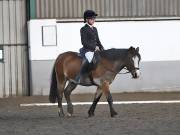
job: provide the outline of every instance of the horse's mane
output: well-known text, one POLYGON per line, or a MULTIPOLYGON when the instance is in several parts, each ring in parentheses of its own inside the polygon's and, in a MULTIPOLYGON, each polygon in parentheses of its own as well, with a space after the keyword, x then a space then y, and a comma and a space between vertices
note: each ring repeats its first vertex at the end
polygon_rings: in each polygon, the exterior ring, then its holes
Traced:
POLYGON ((104 50, 100 52, 100 56, 103 58, 105 58, 109 60, 113 60, 112 61, 124 58, 127 56, 128 49, 117 49, 114 48, 110 49, 104 50))

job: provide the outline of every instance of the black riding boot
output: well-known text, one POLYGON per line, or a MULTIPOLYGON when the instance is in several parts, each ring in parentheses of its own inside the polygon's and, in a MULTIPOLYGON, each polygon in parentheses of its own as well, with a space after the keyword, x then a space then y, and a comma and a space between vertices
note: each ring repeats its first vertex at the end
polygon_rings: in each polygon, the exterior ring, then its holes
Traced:
POLYGON ((75 82, 76 84, 80 84, 84 82, 86 81, 84 80, 88 77, 89 73, 89 63, 87 59, 83 59, 80 71, 76 77, 75 78, 75 82))

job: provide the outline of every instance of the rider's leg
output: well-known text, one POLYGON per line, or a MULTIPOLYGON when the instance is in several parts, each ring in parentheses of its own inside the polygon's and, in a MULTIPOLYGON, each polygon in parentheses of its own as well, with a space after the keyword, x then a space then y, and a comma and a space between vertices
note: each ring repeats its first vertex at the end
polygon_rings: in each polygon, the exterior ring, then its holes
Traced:
POLYGON ((83 81, 88 75, 89 74, 88 69, 89 71, 88 67, 89 69, 89 63, 87 59, 85 57, 82 62, 80 71, 76 77, 75 78, 75 83, 79 84, 79 83, 83 82, 83 81))

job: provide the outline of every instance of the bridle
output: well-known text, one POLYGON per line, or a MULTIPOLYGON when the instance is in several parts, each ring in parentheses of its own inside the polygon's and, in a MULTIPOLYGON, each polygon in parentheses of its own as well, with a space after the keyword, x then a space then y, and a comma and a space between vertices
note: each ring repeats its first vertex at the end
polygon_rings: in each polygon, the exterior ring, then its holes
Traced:
POLYGON ((134 71, 141 69, 136 67, 135 68, 131 70, 131 71, 127 69, 127 67, 122 68, 128 71, 127 72, 121 73, 120 72, 117 74, 125 74, 130 73, 134 71))
POLYGON ((121 73, 121 71, 117 73, 118 72, 113 71, 113 70, 108 68, 103 65, 103 67, 109 71, 114 73, 117 74, 127 74, 140 69, 141 68, 134 67, 136 68, 133 68, 130 72, 130 69, 129 71, 127 67, 122 68, 126 70, 126 72, 121 73))
POLYGON ((100 66, 102 66, 107 70, 113 73, 118 74, 126 74, 135 72, 136 70, 140 70, 140 68, 138 67, 129 68, 128 70, 127 66, 126 66, 120 70, 125 69, 127 71, 122 73, 121 72, 121 71, 117 73, 118 72, 116 72, 111 69, 110 69, 103 65, 100 66))

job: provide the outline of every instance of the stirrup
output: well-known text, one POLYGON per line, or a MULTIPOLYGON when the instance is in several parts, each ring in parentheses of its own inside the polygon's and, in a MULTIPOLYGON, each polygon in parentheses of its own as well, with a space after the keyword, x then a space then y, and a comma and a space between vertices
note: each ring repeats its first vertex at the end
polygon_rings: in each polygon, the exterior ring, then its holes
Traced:
POLYGON ((75 84, 80 84, 80 81, 77 82, 77 81, 73 79, 69 79, 69 81, 74 83, 75 84))

